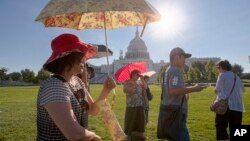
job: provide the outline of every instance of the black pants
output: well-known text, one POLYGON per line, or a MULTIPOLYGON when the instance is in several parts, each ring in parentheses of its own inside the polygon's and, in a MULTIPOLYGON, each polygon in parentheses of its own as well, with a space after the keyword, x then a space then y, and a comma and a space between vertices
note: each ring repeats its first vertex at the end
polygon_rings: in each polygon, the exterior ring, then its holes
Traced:
POLYGON ((229 139, 229 134, 228 136, 227 129, 228 125, 229 125, 229 129, 230 131, 230 127, 236 125, 241 125, 242 121, 242 112, 235 111, 228 109, 227 108, 227 112, 223 115, 220 115, 216 114, 215 122, 216 130, 216 139, 219 140, 224 140, 229 139))

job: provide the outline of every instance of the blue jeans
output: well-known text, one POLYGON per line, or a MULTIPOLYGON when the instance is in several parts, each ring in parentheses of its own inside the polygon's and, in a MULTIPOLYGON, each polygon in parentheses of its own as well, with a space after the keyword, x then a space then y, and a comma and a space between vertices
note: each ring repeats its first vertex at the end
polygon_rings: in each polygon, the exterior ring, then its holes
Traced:
POLYGON ((182 131, 182 141, 189 141, 190 140, 189 136, 189 132, 186 124, 187 122, 187 115, 185 114, 183 114, 183 118, 182 123, 183 121, 182 126, 183 124, 182 131))

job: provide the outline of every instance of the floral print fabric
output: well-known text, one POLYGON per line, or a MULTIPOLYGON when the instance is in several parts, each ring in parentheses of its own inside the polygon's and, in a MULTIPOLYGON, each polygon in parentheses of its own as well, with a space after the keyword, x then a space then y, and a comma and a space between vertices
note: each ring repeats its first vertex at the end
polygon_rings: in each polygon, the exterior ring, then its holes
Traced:
POLYGON ((35 20, 43 22, 46 27, 63 27, 77 29, 77 30, 84 29, 94 29, 105 28, 110 29, 122 27, 127 26, 139 26, 144 25, 148 23, 160 20, 160 15, 147 1, 143 0, 83 0, 51 0, 35 20))
POLYGON ((98 106, 100 110, 100 114, 105 124, 108 129, 110 134, 111 134, 112 139, 115 141, 124 141, 126 138, 126 136, 121 127, 113 111, 112 110, 110 105, 108 101, 104 100, 101 100, 96 103, 98 106))

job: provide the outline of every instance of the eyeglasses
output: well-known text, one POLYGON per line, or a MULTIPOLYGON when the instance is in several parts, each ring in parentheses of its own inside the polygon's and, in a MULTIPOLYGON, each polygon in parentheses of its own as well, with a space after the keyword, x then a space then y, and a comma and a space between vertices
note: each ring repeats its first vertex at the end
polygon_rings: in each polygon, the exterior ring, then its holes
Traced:
POLYGON ((139 77, 142 75, 140 74, 135 74, 139 77))

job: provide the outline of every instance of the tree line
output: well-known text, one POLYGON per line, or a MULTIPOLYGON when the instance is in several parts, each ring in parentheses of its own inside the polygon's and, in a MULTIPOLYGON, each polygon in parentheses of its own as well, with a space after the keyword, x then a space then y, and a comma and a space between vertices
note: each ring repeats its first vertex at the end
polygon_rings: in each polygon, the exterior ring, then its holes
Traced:
MULTIPOLYGON (((219 74, 218 70, 217 70, 215 62, 212 61, 212 60, 208 60, 210 61, 204 62, 198 61, 192 62, 190 66, 185 66, 183 72, 184 70, 184 79, 185 79, 187 83, 215 83, 219 74)), ((240 77, 244 79, 250 79, 250 73, 243 73, 244 69, 241 65, 237 64, 233 64, 232 67, 232 71, 235 73, 240 77)), ((168 65, 162 67, 159 73, 157 80, 160 81, 162 80, 162 76, 165 71, 170 64, 166 64, 168 65)))
MULTIPOLYGON (((193 62, 192 63, 189 67, 187 66, 184 67, 184 79, 189 83, 198 83, 196 82, 203 83, 212 83, 216 82, 218 75, 218 71, 216 67, 216 65, 211 59, 210 61, 204 62, 197 61, 193 62)), ((19 72, 17 72, 7 73, 8 69, 4 67, 0 67, 0 81, 21 81, 29 83, 38 84, 47 78, 51 75, 49 72, 42 69, 38 71, 37 75, 36 76, 35 72, 29 69, 24 69, 19 72)), ((243 79, 250 79, 250 73, 243 73, 244 69, 241 65, 237 64, 233 64, 232 67, 233 72, 234 72, 240 77, 243 79)), ((170 65, 168 64, 164 66, 163 65, 159 73, 157 80, 161 82, 163 72, 165 72, 166 68, 170 65)))
POLYGON ((31 70, 26 68, 27 69, 24 69, 19 72, 6 73, 8 72, 8 69, 4 67, 1 67, 0 70, 0 81, 20 81, 29 83, 38 84, 50 76, 50 74, 49 72, 42 69, 38 71, 37 76, 34 71, 31 70))

